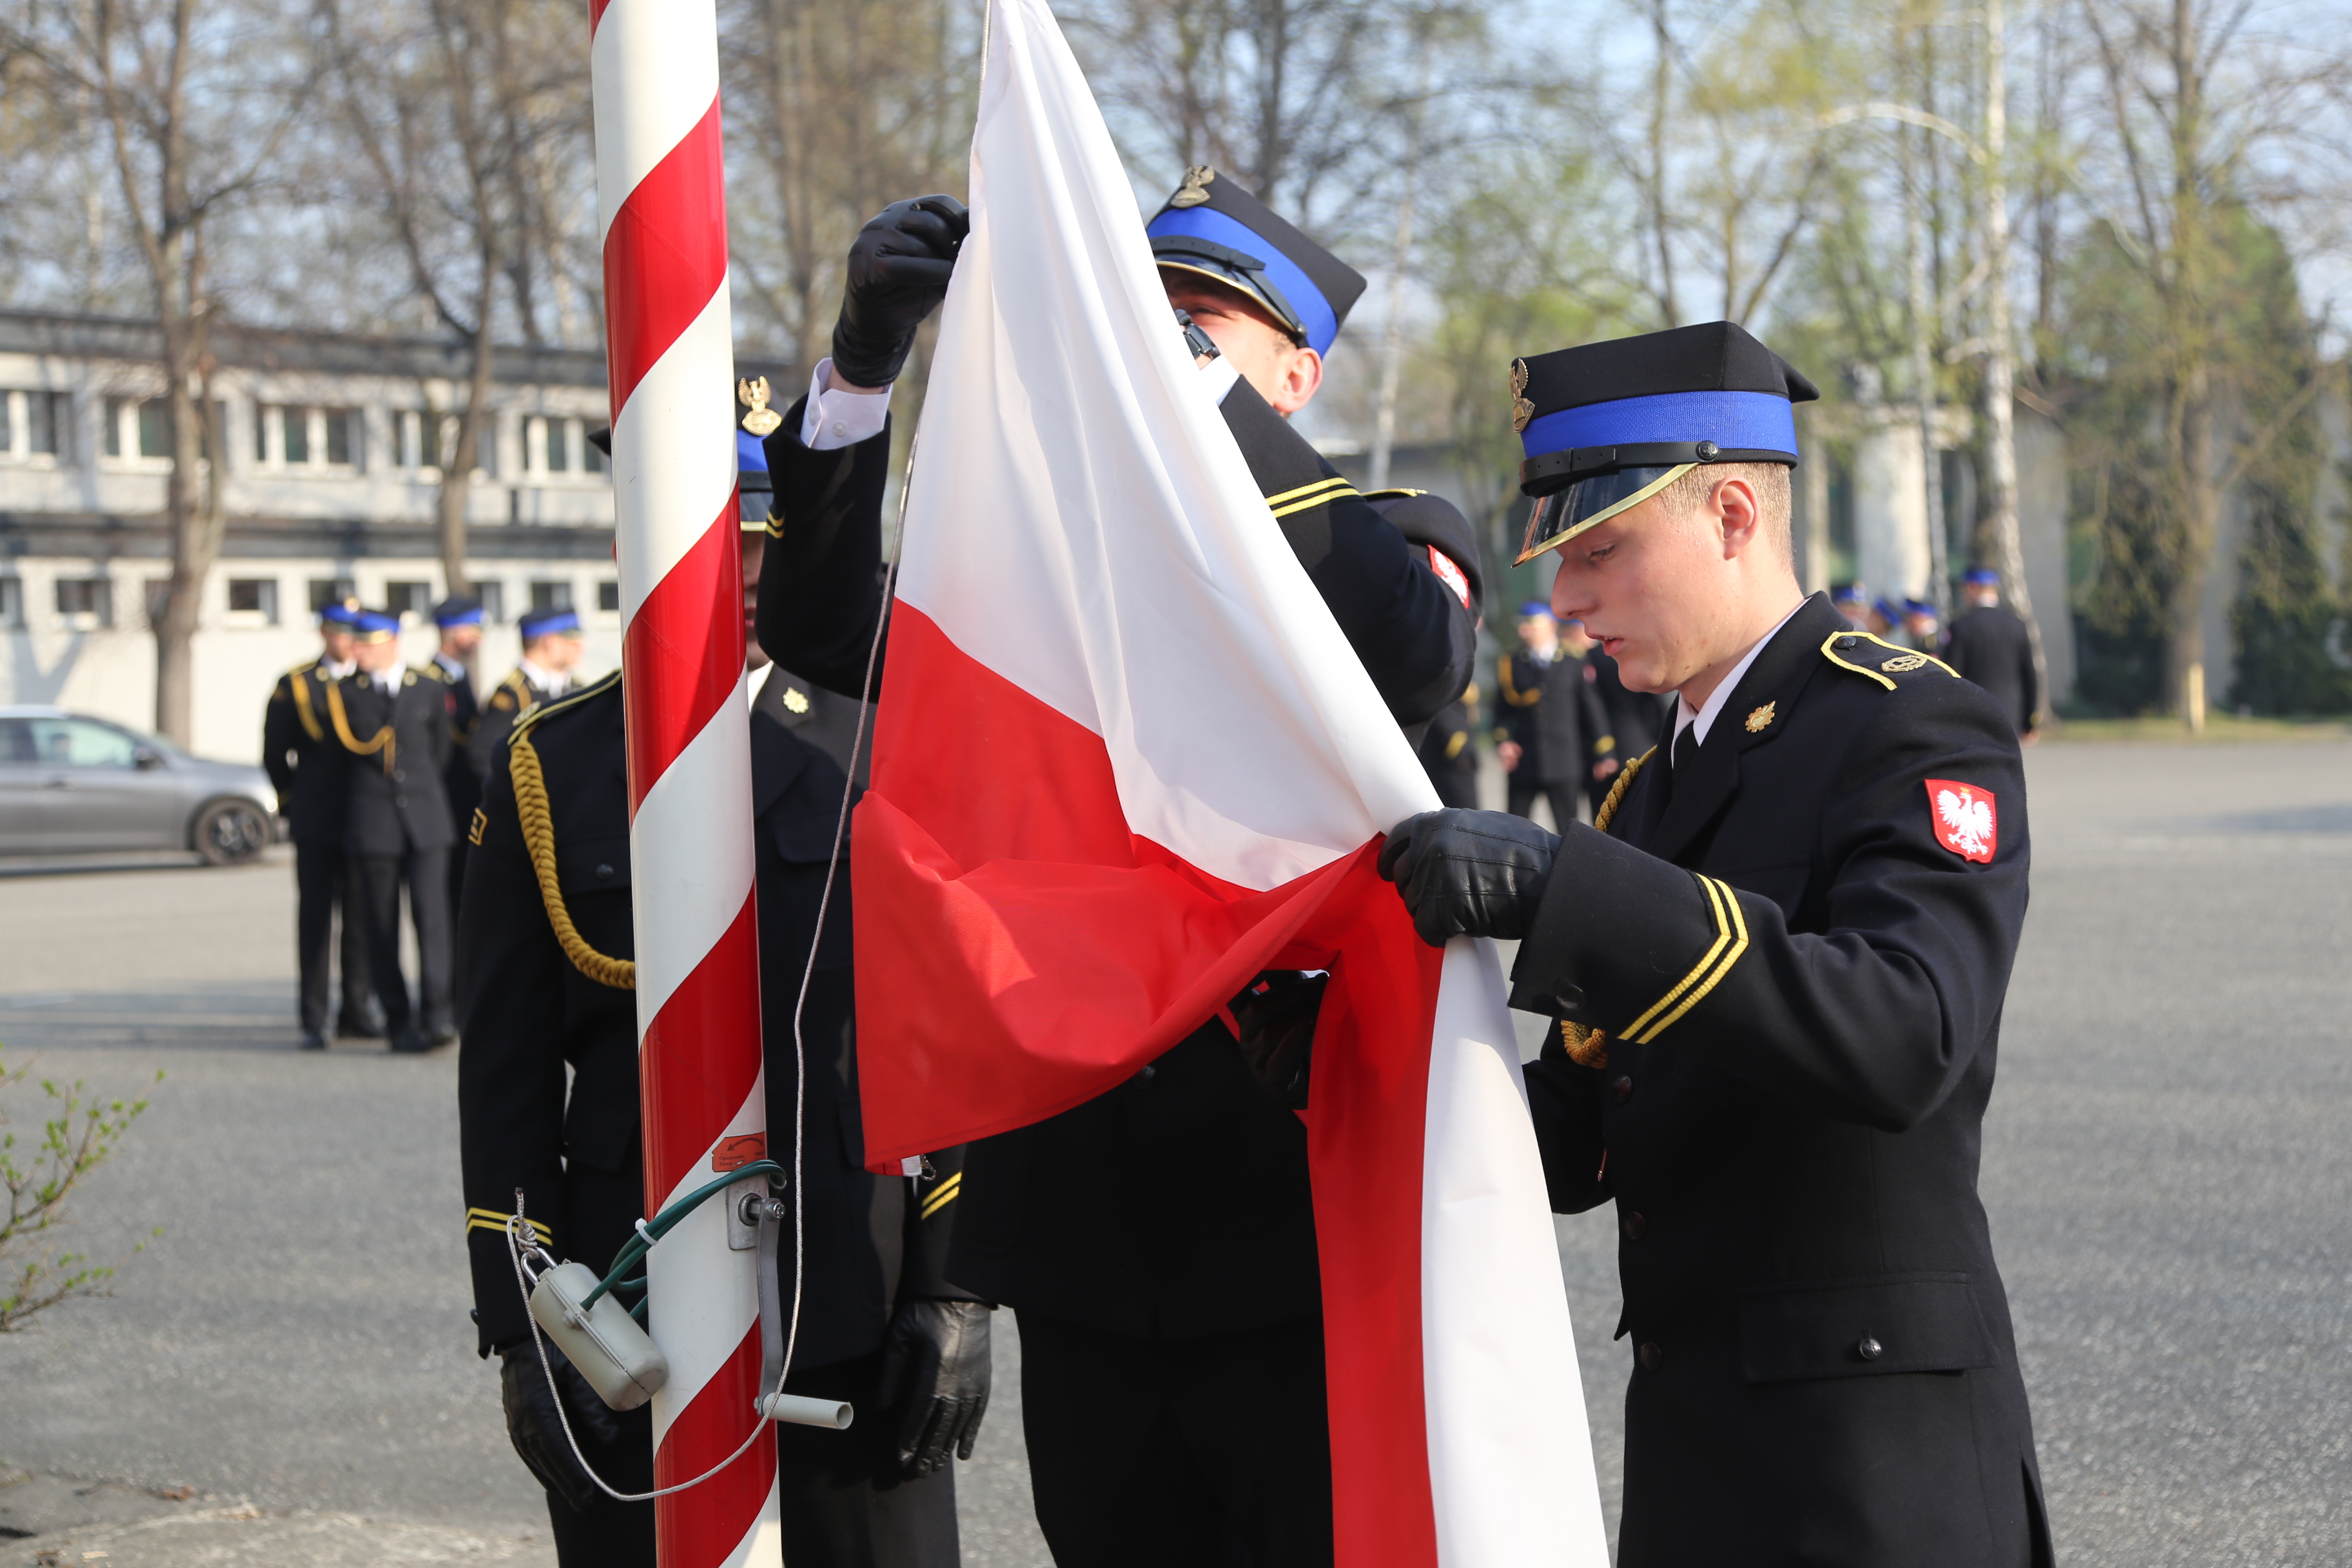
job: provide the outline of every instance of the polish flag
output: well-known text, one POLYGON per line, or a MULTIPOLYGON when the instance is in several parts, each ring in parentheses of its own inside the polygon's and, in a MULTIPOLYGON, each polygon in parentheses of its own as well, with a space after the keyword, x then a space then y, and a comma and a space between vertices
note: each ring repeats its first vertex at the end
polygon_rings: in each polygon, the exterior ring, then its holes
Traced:
POLYGON ((1264 968, 1328 969, 1306 1115, 1324 1299, 1339 1561, 1344 1568, 1607 1563, 1570 1322, 1496 950, 1485 941, 1427 948, 1373 862, 1387 827, 1438 803, 1426 776, 1273 519, 1171 320, 1129 184, 1086 82, 1044 0, 994 0, 971 171, 973 223, 947 298, 909 494, 872 776, 853 838, 861 1080, 868 1157, 878 1171, 923 1152, 1029 1124, 1106 1092, 1189 1034, 1264 968))

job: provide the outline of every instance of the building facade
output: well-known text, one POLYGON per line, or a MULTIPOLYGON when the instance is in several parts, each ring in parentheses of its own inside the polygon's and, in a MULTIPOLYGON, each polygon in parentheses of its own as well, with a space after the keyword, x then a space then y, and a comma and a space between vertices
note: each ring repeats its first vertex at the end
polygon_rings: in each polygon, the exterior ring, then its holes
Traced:
MULTIPOLYGON (((195 647, 194 751, 229 760, 257 759, 262 706, 278 673, 316 653, 315 612, 347 595, 402 615, 405 660, 421 663, 436 646, 426 611, 445 592, 436 521, 443 452, 451 450, 470 366, 467 349, 450 343, 226 327, 215 330, 213 388, 223 428, 226 525, 222 552, 205 591, 195 647)), ((170 448, 158 334, 149 322, 0 311, 0 701, 53 703, 145 730, 152 724, 155 658, 147 607, 170 569, 163 515, 170 448)), ((617 664, 621 632, 609 474, 586 436, 607 422, 605 363, 600 352, 517 347, 498 352, 483 451, 466 485, 468 574, 488 614, 478 678, 487 688, 518 658, 514 618, 533 606, 566 604, 580 613, 589 641, 583 672, 593 678, 617 664)), ((791 388, 790 372, 772 363, 743 367, 791 388)))

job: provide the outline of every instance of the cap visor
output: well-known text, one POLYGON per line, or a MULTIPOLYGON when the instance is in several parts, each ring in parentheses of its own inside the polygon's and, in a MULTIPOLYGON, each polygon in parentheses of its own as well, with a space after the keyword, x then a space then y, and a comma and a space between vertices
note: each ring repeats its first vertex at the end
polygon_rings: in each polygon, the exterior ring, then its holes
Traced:
POLYGON ((1211 263, 1194 258, 1177 260, 1162 255, 1155 258, 1155 264, 1161 271, 1192 274, 1241 294, 1265 315, 1276 330, 1297 340, 1303 341, 1301 329, 1244 274, 1223 269, 1211 263))
POLYGON ((1630 468, 1589 477, 1538 500, 1531 513, 1522 549, 1513 564, 1523 564, 1652 497, 1698 465, 1682 464, 1665 468, 1630 468))

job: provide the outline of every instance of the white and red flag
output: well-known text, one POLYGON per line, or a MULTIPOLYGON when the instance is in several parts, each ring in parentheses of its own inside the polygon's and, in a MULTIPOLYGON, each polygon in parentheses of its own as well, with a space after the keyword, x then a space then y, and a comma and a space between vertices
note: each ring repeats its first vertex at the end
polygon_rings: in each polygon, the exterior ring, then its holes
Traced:
POLYGON ((879 1171, 907 1156, 1034 1122, 1107 1091, 1197 1027, 1264 968, 1328 969, 1307 1120, 1324 1300, 1339 1561, 1342 1568, 1602 1566, 1607 1560, 1568 1310, 1495 948, 1480 941, 1428 949, 1372 863, 1386 827, 1438 802, 1426 776, 1279 530, 1172 323, 1131 191, 1095 102, 1044 0, 994 0, 971 173, 972 226, 946 301, 908 503, 872 779, 854 833, 860 1071, 868 1156, 879 1171))

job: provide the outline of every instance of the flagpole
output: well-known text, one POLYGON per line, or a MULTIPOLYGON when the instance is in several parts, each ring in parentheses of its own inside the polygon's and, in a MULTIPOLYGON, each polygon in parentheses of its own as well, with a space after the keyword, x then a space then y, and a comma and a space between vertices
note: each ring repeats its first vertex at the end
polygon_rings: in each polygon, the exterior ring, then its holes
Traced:
MULTIPOLYGON (((741 1160, 746 1140, 764 1136, 748 726, 745 718, 726 230, 714 0, 591 0, 593 117, 605 286, 617 552, 621 578, 646 1202, 648 1215, 741 1160)), ((725 1464, 708 1482, 655 1502, 659 1568, 780 1563, 774 1434, 757 1412, 761 1351, 755 1250, 730 1248, 725 1204, 704 1204, 647 1255, 649 1329, 672 1369, 654 1405, 656 1487, 673 1487, 725 1464), (757 1437, 733 1464, 723 1463, 756 1428, 757 1437)))

